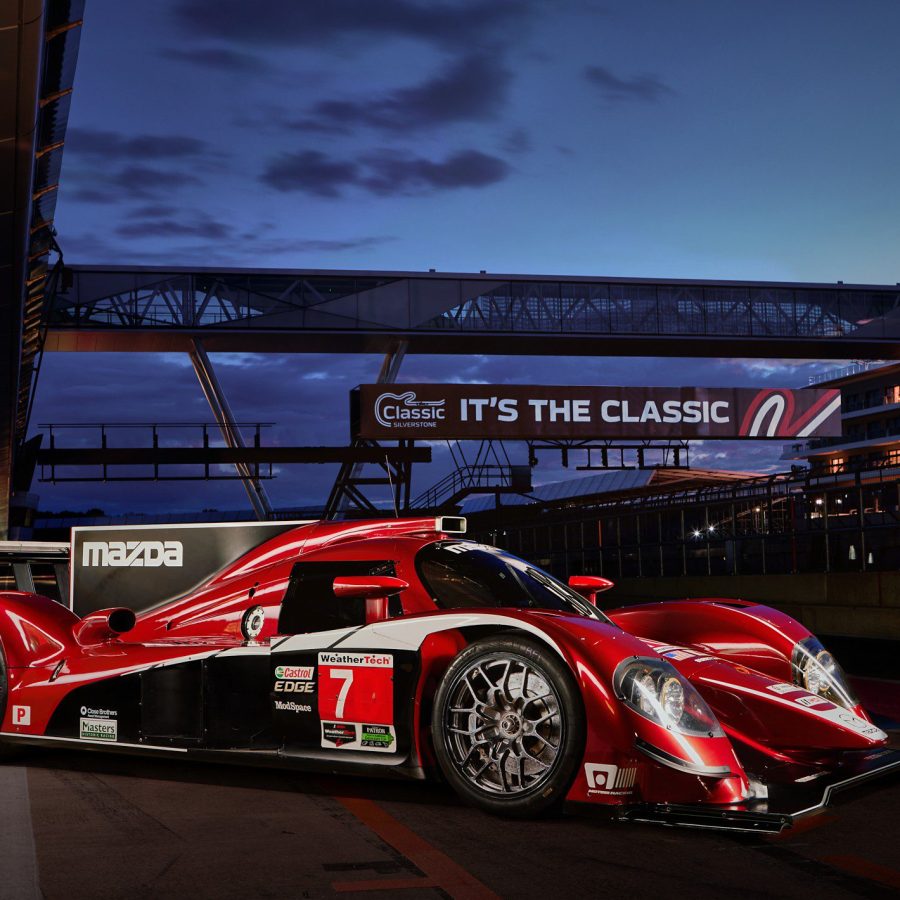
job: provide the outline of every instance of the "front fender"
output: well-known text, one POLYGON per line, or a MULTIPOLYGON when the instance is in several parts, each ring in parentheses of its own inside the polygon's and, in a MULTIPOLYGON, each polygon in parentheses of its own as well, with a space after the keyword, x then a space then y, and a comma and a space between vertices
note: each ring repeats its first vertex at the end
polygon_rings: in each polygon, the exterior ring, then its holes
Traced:
POLYGON ((616 668, 624 661, 634 657, 654 657, 659 654, 638 638, 609 625, 585 618, 541 616, 543 629, 556 642, 579 681, 586 712, 588 731, 582 766, 566 798, 570 801, 617 805, 639 802, 737 802, 747 797, 748 780, 727 736, 694 737, 675 733, 627 708, 613 693, 613 678, 616 668))
POLYGON ((607 615, 626 631, 641 638, 682 647, 689 647, 748 667, 782 681, 791 681, 791 653, 797 643, 811 636, 811 632, 795 619, 776 609, 747 601, 718 599, 664 601, 606 611, 607 615))

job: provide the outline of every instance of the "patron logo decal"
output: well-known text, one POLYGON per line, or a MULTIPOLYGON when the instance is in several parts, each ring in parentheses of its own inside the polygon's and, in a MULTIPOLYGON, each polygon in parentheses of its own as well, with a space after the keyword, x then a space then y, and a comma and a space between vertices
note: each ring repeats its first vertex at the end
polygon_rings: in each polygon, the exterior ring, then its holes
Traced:
POLYGON ((368 749, 389 750, 394 741, 393 727, 387 726, 362 724, 362 729, 361 746, 368 749))
POLYGON ((621 768, 615 765, 586 763, 584 767, 589 795, 596 794, 628 794, 633 788, 637 773, 637 766, 621 768))
POLYGON ((437 421, 445 419, 445 400, 417 401, 415 392, 410 391, 402 394, 384 393, 375 400, 374 413, 377 422, 384 427, 410 427, 435 428, 437 421))
POLYGON ((88 541, 83 544, 82 567, 183 567, 183 544, 179 541, 88 541))
POLYGON ((14 705, 12 708, 12 724, 15 726, 31 726, 31 706, 14 705))
POLYGON ((278 666, 275 670, 275 677, 280 680, 285 679, 308 680, 313 679, 314 675, 315 667, 311 666, 278 666))
POLYGON ((117 742, 117 727, 118 723, 114 720, 89 718, 82 717, 80 720, 80 738, 85 740, 108 741, 117 742))

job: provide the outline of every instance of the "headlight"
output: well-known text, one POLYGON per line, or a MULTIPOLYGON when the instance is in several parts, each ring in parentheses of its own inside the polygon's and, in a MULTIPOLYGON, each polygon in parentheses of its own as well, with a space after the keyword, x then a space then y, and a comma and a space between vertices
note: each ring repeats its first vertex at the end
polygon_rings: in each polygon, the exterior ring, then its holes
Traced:
POLYGON ((844 673, 832 655, 823 646, 817 638, 811 636, 795 646, 792 656, 792 674, 793 682, 811 693, 819 695, 848 709, 852 709, 858 705, 858 701, 848 682, 844 673))
POLYGON ((689 682, 682 677, 668 661, 656 658, 634 658, 622 662, 616 670, 613 680, 614 690, 619 699, 636 712, 664 727, 687 735, 698 736, 721 736, 723 732, 710 708, 689 682))

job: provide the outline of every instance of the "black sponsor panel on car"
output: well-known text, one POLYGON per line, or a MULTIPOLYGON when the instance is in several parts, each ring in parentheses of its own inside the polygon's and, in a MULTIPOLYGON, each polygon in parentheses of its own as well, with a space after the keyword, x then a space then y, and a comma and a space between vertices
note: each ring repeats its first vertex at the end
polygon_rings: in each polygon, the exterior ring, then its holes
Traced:
POLYGON ((112 527, 77 527, 72 530, 71 566, 71 603, 74 612, 81 616, 112 605, 126 606, 137 612, 148 611, 190 591, 248 552, 282 533, 305 523, 295 522, 233 523, 112 527))
POLYGON ((268 687, 273 721, 277 732, 282 735, 288 745, 294 744, 314 746, 319 744, 319 727, 316 653, 274 655, 270 663, 270 679, 268 687))

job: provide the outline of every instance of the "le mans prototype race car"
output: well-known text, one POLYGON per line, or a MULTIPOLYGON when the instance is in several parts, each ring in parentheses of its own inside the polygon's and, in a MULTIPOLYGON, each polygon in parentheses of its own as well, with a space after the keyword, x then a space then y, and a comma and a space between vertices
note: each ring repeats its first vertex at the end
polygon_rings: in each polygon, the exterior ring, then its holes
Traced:
MULTIPOLYGON (((193 589, 134 611, 127 596, 108 596, 109 607, 81 616, 42 596, 17 592, 0 593, 0 752, 8 754, 22 745, 53 745, 418 778, 440 773, 462 798, 484 811, 512 816, 536 816, 567 801, 602 808, 617 818, 774 832, 827 803, 834 790, 900 767, 900 756, 860 706, 836 661, 801 624, 774 609, 738 600, 669 601, 601 612, 595 596, 611 583, 596 577, 573 577, 567 585, 503 550, 464 539, 465 520, 444 518, 358 522, 314 522, 296 525, 242 553, 193 589)), ((185 564, 182 542, 125 540, 73 543, 73 561, 97 569, 130 566, 151 588, 167 569, 185 564)))

